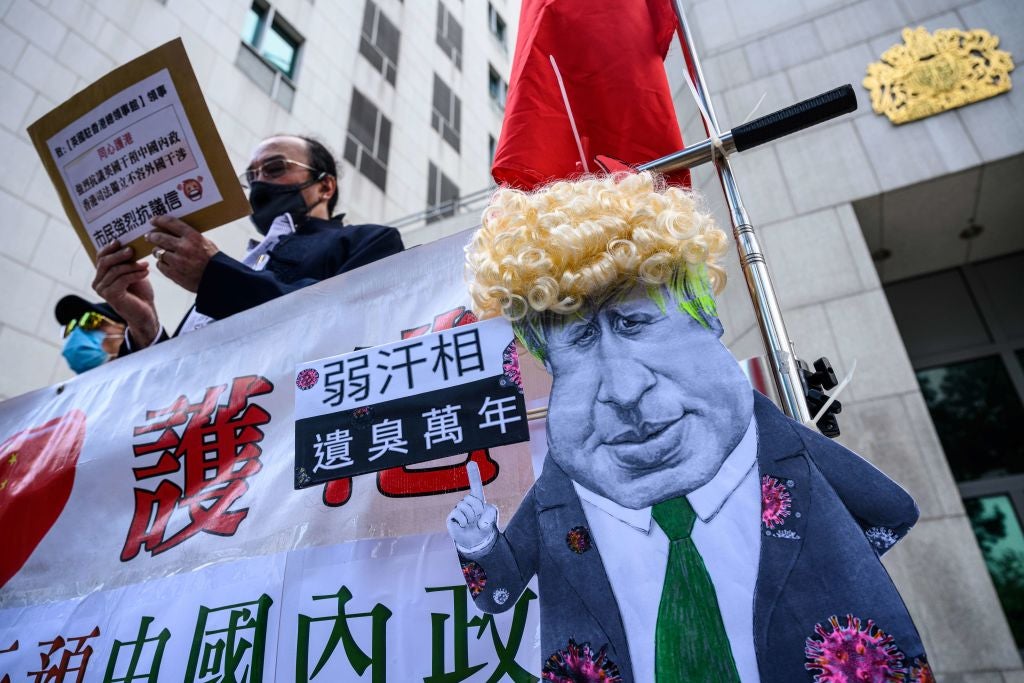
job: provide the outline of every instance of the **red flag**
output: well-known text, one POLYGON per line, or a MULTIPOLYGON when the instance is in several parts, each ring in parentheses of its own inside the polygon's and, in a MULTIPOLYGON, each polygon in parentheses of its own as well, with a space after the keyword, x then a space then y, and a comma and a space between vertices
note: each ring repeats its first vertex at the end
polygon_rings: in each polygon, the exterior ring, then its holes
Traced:
POLYGON ((0 442, 0 588, 4 585, 22 566, 59 517, 71 494, 77 463, 86 432, 86 415, 78 410, 72 410, 65 415, 39 426, 16 433, 0 442))
POLYGON ((678 23, 668 0, 524 0, 502 132, 491 171, 497 183, 528 189, 549 180, 571 176, 580 171, 580 153, 551 60, 553 56, 562 79, 590 172, 599 170, 593 159, 602 154, 633 164, 643 163, 683 148, 663 61, 678 23))

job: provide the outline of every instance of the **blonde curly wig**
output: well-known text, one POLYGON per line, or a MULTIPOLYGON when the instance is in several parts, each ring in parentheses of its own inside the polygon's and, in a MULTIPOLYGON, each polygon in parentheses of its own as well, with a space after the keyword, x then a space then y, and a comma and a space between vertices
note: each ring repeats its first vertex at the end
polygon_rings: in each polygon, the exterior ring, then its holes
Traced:
POLYGON ((717 316, 713 295, 725 286, 726 274, 719 262, 728 249, 728 237, 701 208, 695 193, 665 184, 661 177, 649 172, 584 177, 573 181, 558 181, 532 192, 504 188, 497 190, 483 214, 481 226, 466 249, 467 279, 475 310, 482 319, 501 315, 514 322, 520 338, 537 357, 544 357, 536 342, 544 341, 541 322, 576 312, 624 288, 645 284, 651 297, 664 307, 661 291, 664 286, 681 309, 705 325, 705 316, 717 316))

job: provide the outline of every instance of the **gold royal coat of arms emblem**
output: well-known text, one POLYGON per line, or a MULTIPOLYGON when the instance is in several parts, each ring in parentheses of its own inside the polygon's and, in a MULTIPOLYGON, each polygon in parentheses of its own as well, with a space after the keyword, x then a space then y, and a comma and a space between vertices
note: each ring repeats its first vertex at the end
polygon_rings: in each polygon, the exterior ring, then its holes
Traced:
POLYGON ((903 44, 894 45, 882 54, 881 61, 869 64, 863 84, 870 92, 873 109, 877 113, 884 113, 894 125, 910 122, 994 96, 1011 89, 1010 73, 1014 68, 1010 53, 997 49, 999 38, 982 29, 969 30, 943 29, 931 34, 922 26, 916 29, 904 28, 902 32, 903 44))

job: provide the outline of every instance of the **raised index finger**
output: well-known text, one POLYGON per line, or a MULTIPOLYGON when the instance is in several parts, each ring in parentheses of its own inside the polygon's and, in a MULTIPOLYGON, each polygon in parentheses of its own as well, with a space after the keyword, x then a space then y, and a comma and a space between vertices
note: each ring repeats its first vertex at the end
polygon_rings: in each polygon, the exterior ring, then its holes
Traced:
POLYGON ((466 464, 466 468, 469 480, 470 490, 470 494, 477 498, 482 502, 486 502, 484 493, 482 480, 479 468, 476 462, 471 460, 466 464))

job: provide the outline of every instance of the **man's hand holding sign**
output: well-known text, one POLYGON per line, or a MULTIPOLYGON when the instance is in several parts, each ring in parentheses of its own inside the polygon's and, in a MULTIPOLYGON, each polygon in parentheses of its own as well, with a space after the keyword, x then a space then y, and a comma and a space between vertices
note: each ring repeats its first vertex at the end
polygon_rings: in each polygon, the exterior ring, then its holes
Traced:
POLYGON ((98 251, 97 270, 92 285, 93 289, 125 319, 134 346, 138 348, 150 345, 160 333, 161 328, 155 306, 154 292, 149 277, 149 263, 137 260, 132 246, 124 246, 117 240, 98 251))
POLYGON ((197 292, 201 278, 210 260, 219 250, 215 244, 183 221, 171 216, 162 216, 153 219, 152 224, 158 229, 146 235, 146 240, 155 246, 153 253, 158 270, 181 287, 193 293, 197 292))
MULTIPOLYGON (((127 321, 133 348, 143 348, 151 344, 160 333, 161 327, 156 310, 152 286, 148 278, 149 263, 139 260, 131 246, 124 247, 117 240, 98 252, 97 269, 92 288, 127 321)), ((155 230, 145 235, 145 240, 154 246, 153 255, 158 270, 171 280, 188 291, 195 293, 209 261, 219 250, 215 244, 183 221, 165 214, 152 219, 151 223, 155 230)))

